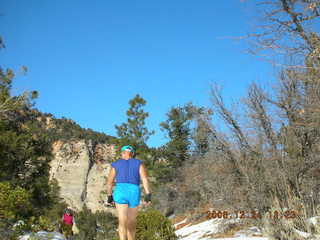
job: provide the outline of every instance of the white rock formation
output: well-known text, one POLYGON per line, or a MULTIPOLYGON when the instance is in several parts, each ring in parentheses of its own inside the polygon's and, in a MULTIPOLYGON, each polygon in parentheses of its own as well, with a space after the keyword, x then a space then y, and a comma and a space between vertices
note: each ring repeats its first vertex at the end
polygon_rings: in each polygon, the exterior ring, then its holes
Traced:
POLYGON ((57 141, 53 143, 53 153, 54 157, 51 162, 50 179, 54 178, 57 180, 60 187, 60 195, 73 209, 78 210, 82 209, 83 205, 85 204, 94 212, 98 210, 106 210, 106 208, 101 204, 105 197, 106 187, 106 178, 107 178, 112 160, 115 156, 115 145, 99 144, 93 147, 91 142, 87 143, 83 140, 75 140, 67 142, 57 141))

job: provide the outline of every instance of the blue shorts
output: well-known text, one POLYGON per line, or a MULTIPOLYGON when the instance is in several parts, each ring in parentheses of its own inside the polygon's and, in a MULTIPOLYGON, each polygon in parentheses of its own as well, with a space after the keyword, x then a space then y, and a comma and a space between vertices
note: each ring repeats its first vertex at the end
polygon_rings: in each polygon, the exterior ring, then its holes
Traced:
POLYGON ((140 187, 139 185, 128 183, 116 183, 115 189, 113 193, 113 198, 115 203, 122 204, 128 204, 129 208, 133 208, 139 205, 140 203, 141 194, 140 187))

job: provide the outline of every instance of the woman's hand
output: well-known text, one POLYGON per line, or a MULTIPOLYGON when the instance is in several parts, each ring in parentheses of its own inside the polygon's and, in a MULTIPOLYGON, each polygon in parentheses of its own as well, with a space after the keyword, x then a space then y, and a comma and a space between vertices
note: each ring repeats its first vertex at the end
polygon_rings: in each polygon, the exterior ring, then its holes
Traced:
POLYGON ((149 206, 151 203, 151 193, 149 193, 145 195, 144 198, 145 205, 149 206))
POLYGON ((113 196, 112 195, 108 195, 107 204, 107 206, 112 206, 112 208, 115 204, 114 199, 113 201, 113 196))

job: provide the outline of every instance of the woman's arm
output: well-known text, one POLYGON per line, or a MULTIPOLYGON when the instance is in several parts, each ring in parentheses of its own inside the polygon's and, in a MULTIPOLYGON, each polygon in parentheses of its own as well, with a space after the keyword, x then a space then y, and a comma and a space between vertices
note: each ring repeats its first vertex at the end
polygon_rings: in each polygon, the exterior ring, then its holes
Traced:
POLYGON ((141 181, 142 179, 143 186, 145 190, 146 195, 147 194, 151 193, 149 186, 147 171, 145 166, 142 162, 139 169, 139 170, 141 181))
POLYGON ((107 181, 107 193, 108 197, 110 195, 112 195, 112 191, 114 180, 116 175, 116 171, 114 167, 111 167, 107 181))

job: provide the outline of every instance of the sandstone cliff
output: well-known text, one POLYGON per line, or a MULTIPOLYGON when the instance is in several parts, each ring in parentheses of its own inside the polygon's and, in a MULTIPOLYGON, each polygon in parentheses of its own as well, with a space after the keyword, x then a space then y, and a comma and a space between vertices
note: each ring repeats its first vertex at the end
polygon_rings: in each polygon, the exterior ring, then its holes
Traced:
POLYGON ((112 159, 114 159, 116 151, 114 145, 102 144, 93 145, 92 141, 78 140, 64 141, 58 140, 53 143, 53 153, 54 157, 51 162, 50 179, 54 178, 57 180, 60 187, 60 195, 74 210, 80 210, 83 206, 85 204, 94 212, 98 210, 106 210, 102 203, 106 196, 106 181, 111 165, 112 159))

